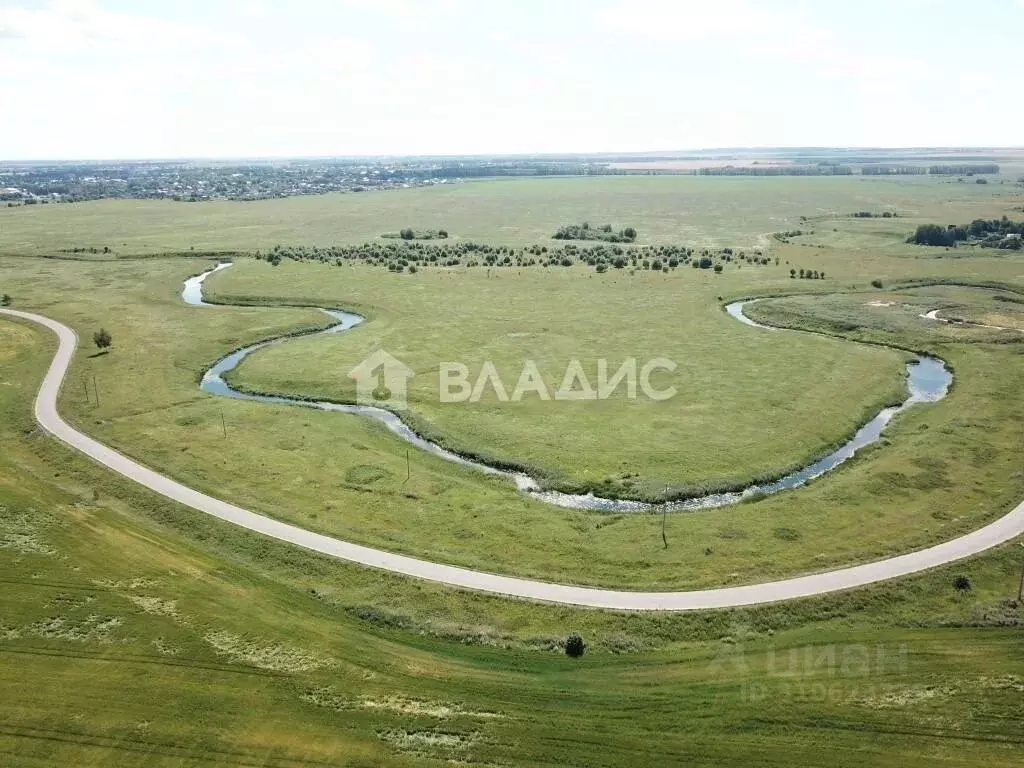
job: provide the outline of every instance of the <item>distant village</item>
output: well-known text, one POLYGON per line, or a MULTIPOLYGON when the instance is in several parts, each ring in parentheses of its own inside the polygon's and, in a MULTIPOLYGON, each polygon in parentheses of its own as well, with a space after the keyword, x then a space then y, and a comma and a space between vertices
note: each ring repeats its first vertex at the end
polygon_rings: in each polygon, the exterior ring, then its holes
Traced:
POLYGON ((278 163, 264 162, 248 164, 203 164, 191 162, 134 162, 93 164, 73 163, 43 165, 15 164, 0 165, 0 204, 11 206, 76 202, 107 198, 166 199, 185 202, 217 200, 254 200, 336 192, 352 192, 456 183, 461 180, 441 174, 439 167, 391 163, 360 164, 292 161, 278 163))

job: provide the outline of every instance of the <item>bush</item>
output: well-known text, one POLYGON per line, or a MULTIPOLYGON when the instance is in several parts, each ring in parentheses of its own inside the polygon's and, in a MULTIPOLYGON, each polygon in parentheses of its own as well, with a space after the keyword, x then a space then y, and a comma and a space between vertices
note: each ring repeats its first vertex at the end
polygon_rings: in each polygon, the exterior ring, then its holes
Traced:
POLYGON ((723 265, 720 263, 714 265, 714 272, 717 273, 721 273, 723 270, 723 265))
POLYGON ((112 337, 110 333, 102 328, 93 334, 93 339, 96 346, 102 350, 111 346, 112 342, 112 337))
POLYGON ((954 579, 953 584, 954 588, 959 591, 970 591, 973 585, 970 579, 964 575, 959 575, 954 579))
POLYGON ((0 300, 0 305, 5 306, 11 306, 13 301, 12 297, 8 294, 4 294, 0 300))
POLYGON ((878 289, 882 289, 883 287, 883 282, 878 279, 874 279, 876 280, 872 280, 871 284, 874 288, 878 289))
POLYGON ((565 654, 573 658, 581 657, 585 653, 586 645, 582 637, 576 632, 572 632, 567 636, 565 643, 565 654))

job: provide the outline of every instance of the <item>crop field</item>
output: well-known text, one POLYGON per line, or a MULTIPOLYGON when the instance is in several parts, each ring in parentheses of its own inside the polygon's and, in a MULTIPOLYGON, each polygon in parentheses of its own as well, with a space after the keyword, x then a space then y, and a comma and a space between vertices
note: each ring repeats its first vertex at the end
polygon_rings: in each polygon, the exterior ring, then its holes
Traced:
MULTIPOLYGON (((489 572, 630 590, 681 590, 754 583, 879 559, 951 539, 996 519, 1024 499, 1024 258, 1019 251, 911 246, 904 239, 918 224, 1020 215, 1024 192, 1013 183, 959 184, 953 179, 615 177, 477 181, 426 188, 249 202, 108 201, 0 209, 0 289, 17 309, 44 314, 76 329, 80 346, 60 397, 61 413, 80 430, 178 481, 252 510, 352 542, 489 572), (947 398, 899 414, 879 442, 805 487, 716 509, 670 514, 650 513, 607 513, 551 506, 516 490, 512 482, 418 451, 367 417, 213 397, 198 388, 204 369, 239 346, 328 322, 317 306, 358 311, 367 321, 346 333, 297 338, 255 353, 229 376, 234 387, 350 403, 356 395, 350 369, 383 348, 413 369, 406 420, 416 431, 460 453, 527 470, 548 488, 648 500, 742 486, 801 467, 839 444, 883 406, 905 397, 905 366, 913 351, 942 357, 955 376, 947 398), (274 246, 362 243, 401 229, 450 231, 454 241, 549 246, 558 227, 584 221, 636 227, 638 243, 765 249, 767 265, 728 260, 723 269, 451 266, 399 273, 365 263, 267 262, 251 255, 274 246), (440 364, 461 361, 475 375, 490 361, 511 390, 529 359, 553 392, 573 358, 592 379, 601 358, 613 369, 627 359, 671 359, 677 367, 654 378, 672 398, 502 401, 491 387, 478 402, 440 402, 440 364), (210 267, 209 251, 236 251, 234 266, 208 278, 205 295, 229 306, 189 307, 179 298, 183 280, 210 267), (751 329, 723 311, 727 302, 754 297, 750 318, 801 332, 751 329), (90 343, 101 326, 114 337, 109 351, 90 343), (851 218, 856 211, 896 212, 896 218, 851 218), (823 271, 824 279, 800 280, 790 270, 823 271)), ((1022 749, 1020 542, 916 576, 789 603, 683 614, 582 610, 462 591, 332 560, 217 521, 144 490, 47 437, 33 422, 32 401, 56 345, 47 330, 0 315, 0 656, 0 763, 14 765, 636 765, 640 753, 650 765, 1017 765, 1022 749), (589 644, 581 659, 567 658, 562 644, 573 630, 589 644)))

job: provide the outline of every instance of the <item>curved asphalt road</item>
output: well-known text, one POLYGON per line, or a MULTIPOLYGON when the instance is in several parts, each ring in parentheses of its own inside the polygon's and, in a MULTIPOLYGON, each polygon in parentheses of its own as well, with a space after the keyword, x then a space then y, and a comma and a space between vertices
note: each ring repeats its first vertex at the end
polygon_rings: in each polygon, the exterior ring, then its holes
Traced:
POLYGON ((1024 534, 1024 502, 998 520, 974 532, 930 548, 876 562, 813 575, 744 586, 685 592, 631 592, 565 585, 504 576, 420 560, 335 539, 260 515, 204 494, 156 472, 115 451, 68 425, 57 412, 57 397, 77 347, 77 336, 72 329, 45 316, 2 308, 0 313, 37 323, 57 333, 60 345, 35 399, 35 417, 43 429, 61 441, 107 467, 165 497, 244 528, 339 559, 452 586, 526 599, 599 608, 644 611, 681 611, 731 607, 774 602, 844 590, 915 573, 973 555, 1024 534))

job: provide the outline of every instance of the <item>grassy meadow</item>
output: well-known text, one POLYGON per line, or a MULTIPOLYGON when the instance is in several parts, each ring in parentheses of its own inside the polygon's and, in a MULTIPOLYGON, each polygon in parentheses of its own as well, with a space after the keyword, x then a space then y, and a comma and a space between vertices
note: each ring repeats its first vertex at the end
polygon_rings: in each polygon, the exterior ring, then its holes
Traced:
POLYGON ((487 180, 415 189, 286 198, 252 202, 221 201, 198 204, 143 200, 108 200, 69 205, 0 207, 0 253, 47 253, 64 248, 109 246, 116 254, 129 255, 196 249, 268 249, 276 245, 325 245, 367 242, 406 226, 415 230, 446 229, 453 238, 500 245, 547 243, 560 226, 587 221, 595 226, 607 223, 639 230, 638 244, 663 243, 742 248, 765 243, 772 232, 809 228, 803 220, 863 211, 894 211, 907 218, 894 222, 901 234, 912 232, 917 223, 937 221, 954 208, 967 220, 1004 210, 1006 201, 1020 196, 1020 186, 1013 183, 969 184, 936 177, 873 178, 869 177, 679 177, 615 177, 487 180))
MULTIPOLYGON (((231 308, 199 309, 184 306, 175 294, 182 278, 207 263, 180 259, 147 259, 112 265, 96 262, 5 259, 3 265, 19 305, 37 308, 73 324, 86 345, 95 326, 107 326, 115 336, 114 350, 99 356, 80 355, 66 383, 62 408, 80 427, 150 465, 216 495, 306 527, 374 546, 471 567, 554 580, 632 588, 687 588, 751 582, 871 559, 951 537, 993 518, 1018 498, 1021 486, 1008 468, 1018 458, 1010 452, 979 468, 948 460, 951 444, 931 442, 924 430, 946 428, 968 443, 992 441, 994 433, 966 416, 993 407, 1020 364, 1000 346, 992 356, 965 344, 942 353, 958 370, 957 388, 946 402, 914 410, 893 427, 885 447, 863 454, 827 480, 797 491, 724 509, 674 516, 669 527, 671 546, 663 548, 658 517, 650 515, 610 515, 554 508, 517 493, 508 483, 415 451, 407 453, 405 445, 382 427, 360 417, 212 398, 198 391, 197 378, 202 369, 229 348, 294 327, 322 323, 322 314, 307 309, 231 308), (929 485, 918 479, 923 450, 951 465, 945 482, 929 485), (922 489, 877 482, 879 471, 908 477, 922 489), (992 478, 990 483, 977 481, 979 470, 992 478), (939 507, 947 519, 932 516, 939 507)), ((250 262, 216 276, 221 290, 236 276, 247 295, 246 275, 274 280, 275 295, 292 282, 275 276, 308 273, 322 286, 334 275, 359 275, 360 271, 309 265, 271 267, 250 262)), ((861 416, 823 405, 829 398, 846 403, 844 382, 807 382, 808 392, 821 392, 820 409, 838 419, 828 440, 838 440, 861 416)), ((756 354, 760 333, 728 318, 706 297, 706 313, 721 325, 722 338, 756 354)), ((722 273, 714 290, 747 294, 766 273, 737 269, 722 273)), ((798 345, 856 353, 857 345, 810 335, 772 334, 798 345)), ((744 393, 746 410, 767 410, 774 393, 758 379, 744 393)), ((690 394, 687 402, 714 402, 727 377, 690 394)), ((689 270, 662 276, 681 292, 693 287, 689 270)), ((570 267, 561 279, 594 285, 591 270, 570 267)), ((783 464, 780 441, 761 448, 762 461, 783 464)), ((995 425, 1009 443, 1018 438, 1019 418, 995 425)), ((781 277, 764 283, 764 292, 775 292, 797 282, 781 277)), ((892 381, 902 387, 900 356, 893 355, 892 381)), ((810 406, 802 409, 809 429, 819 429, 810 406)), ((920 319, 921 332, 952 331, 920 319)), ((702 437, 691 439, 693 456, 702 455, 702 437)), ((368 281, 388 273, 364 270, 368 281)), ((950 261, 954 275, 968 262, 950 261)), ((999 407, 1020 407, 1013 398, 999 407)), ((399 280, 427 276, 388 276, 399 280)))
MULTIPOLYGON (((919 221, 960 222, 1019 210, 1024 196, 1013 184, 963 185, 937 180, 653 178, 480 181, 434 189, 240 203, 181 204, 122 201, 0 210, 0 294, 76 328, 81 345, 61 395, 61 412, 82 430, 159 470, 235 503, 352 541, 490 571, 631 589, 681 589, 747 583, 869 560, 952 538, 999 516, 1023 498, 1024 334, 949 325, 920 318, 927 309, 991 324, 1020 325, 1024 258, 995 251, 928 249, 901 242, 919 221), (325 321, 313 308, 260 306, 277 302, 352 308, 370 321, 347 335, 299 340, 255 354, 236 374, 243 386, 345 399, 349 364, 381 345, 416 368, 412 418, 456 446, 536 466, 551 483, 597 482, 623 490, 627 473, 641 491, 719 483, 785 468, 827 448, 902 387, 903 353, 850 342, 882 343, 939 354, 955 370, 955 385, 946 400, 903 413, 877 445, 808 487, 735 506, 669 517, 666 549, 656 515, 610 515, 559 509, 532 501, 505 482, 421 454, 361 417, 213 398, 197 388, 204 367, 239 345, 325 321), (167 251, 253 249, 275 244, 360 242, 406 225, 494 243, 542 243, 559 225, 584 220, 636 226, 643 242, 769 246, 779 266, 598 274, 589 267, 435 271, 398 275, 363 266, 257 262, 246 258, 208 282, 215 297, 254 306, 198 309, 180 303, 180 282, 211 263, 203 258, 128 258, 167 251), (543 410, 541 402, 440 407, 421 385, 440 360, 495 358, 514 378, 525 355, 557 380, 569 353, 578 358, 678 357, 679 402, 543 410), (770 333, 743 326, 720 311, 724 301, 751 296, 785 296, 751 306, 755 318, 814 333, 770 333), (110 244, 117 254, 46 260, 62 248, 110 244), (897 209, 905 219, 854 219, 828 213, 897 209), (97 355, 90 336, 102 325, 114 335, 112 351, 97 355), (792 227, 808 231, 786 245, 761 236, 792 227), (790 268, 824 270, 827 280, 791 280, 790 268)), ((874 587, 778 605, 688 614, 635 614, 575 609, 468 593, 344 564, 257 536, 160 499, 48 439, 33 424, 31 403, 56 343, 48 331, 3 317, 0 322, 0 643, 0 762, 11 765, 589 765, 900 766, 924 761, 945 765, 1016 766, 1021 750, 1020 546, 1015 542, 961 563, 874 587), (567 659, 560 643, 578 630, 590 646, 582 659, 567 659)))
POLYGON ((786 266, 730 268, 727 274, 684 268, 669 274, 618 269, 604 275, 585 269, 426 270, 418 275, 395 275, 380 269, 283 264, 279 267, 247 260, 209 279, 207 291, 218 301, 270 295, 284 303, 299 302, 358 309, 371 321, 347 333, 296 340, 250 357, 229 377, 235 385, 258 391, 295 393, 354 403, 357 391, 348 371, 379 348, 389 351, 417 373, 409 383, 410 420, 420 431, 459 452, 526 469, 556 488, 658 498, 665 492, 694 494, 779 474, 826 452, 887 403, 901 400, 905 393, 904 354, 821 337, 766 333, 741 325, 723 311, 720 296, 778 290, 790 283, 786 266), (673 387, 677 394, 665 400, 650 399, 640 388, 631 399, 626 385, 619 386, 607 400, 566 401, 525 394, 519 401, 500 398, 492 386, 485 387, 478 402, 440 402, 440 363, 464 362, 474 385, 487 362, 500 374, 505 394, 512 396, 526 359, 535 362, 549 393, 556 393, 572 360, 578 360, 590 386, 597 388, 599 359, 612 374, 630 357, 641 367, 654 358, 671 360, 677 369, 652 374, 651 385, 660 390, 673 387))

